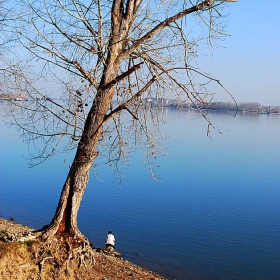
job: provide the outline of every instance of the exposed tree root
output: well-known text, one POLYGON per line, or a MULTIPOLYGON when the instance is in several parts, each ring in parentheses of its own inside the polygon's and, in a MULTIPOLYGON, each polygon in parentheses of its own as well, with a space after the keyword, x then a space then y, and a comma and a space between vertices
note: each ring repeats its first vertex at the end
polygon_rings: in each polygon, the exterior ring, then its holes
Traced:
POLYGON ((75 270, 83 266, 87 268, 96 264, 95 263, 94 252, 90 246, 89 242, 86 240, 81 241, 76 235, 62 234, 58 236, 53 236, 49 237, 45 240, 41 240, 38 245, 38 248, 34 256, 35 261, 38 265, 41 277, 49 271, 56 274, 58 278, 62 274, 72 275, 75 274, 75 270))
POLYGON ((93 250, 85 243, 83 243, 82 246, 79 247, 72 250, 68 257, 68 258, 65 263, 66 265, 66 272, 68 272, 68 269, 70 261, 74 260, 78 260, 79 267, 83 265, 87 268, 87 264, 94 265, 95 265, 95 261, 94 254, 93 250))

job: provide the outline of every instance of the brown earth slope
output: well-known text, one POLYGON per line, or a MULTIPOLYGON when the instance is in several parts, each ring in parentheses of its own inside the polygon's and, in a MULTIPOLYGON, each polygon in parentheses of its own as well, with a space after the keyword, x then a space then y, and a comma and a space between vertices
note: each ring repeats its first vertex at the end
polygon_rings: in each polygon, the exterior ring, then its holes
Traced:
POLYGON ((0 218, 0 279, 3 280, 53 280, 94 280, 124 280, 128 279, 159 280, 165 280, 165 278, 158 275, 153 272, 138 266, 132 263, 114 255, 103 251, 100 252, 94 251, 94 255, 95 263, 87 264, 79 263, 75 260, 70 262, 66 269, 61 269, 60 264, 53 265, 49 264, 47 258, 44 264, 36 264, 34 256, 41 244, 37 241, 23 241, 10 241, 14 239, 18 239, 27 232, 30 232, 32 229, 22 225, 0 218))

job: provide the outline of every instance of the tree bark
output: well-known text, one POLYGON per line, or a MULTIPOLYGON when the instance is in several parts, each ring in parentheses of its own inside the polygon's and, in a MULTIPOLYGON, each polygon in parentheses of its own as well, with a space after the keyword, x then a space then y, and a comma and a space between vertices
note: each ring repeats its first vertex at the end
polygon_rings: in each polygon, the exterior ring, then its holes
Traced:
POLYGON ((106 85, 109 81, 113 81, 117 76, 117 71, 118 67, 114 67, 108 72, 106 71, 103 78, 105 85, 100 85, 100 89, 97 94, 87 118, 82 136, 78 146, 77 151, 61 193, 56 212, 50 224, 44 230, 42 235, 46 238, 53 236, 69 235, 78 237, 82 241, 87 241, 79 230, 77 224, 77 214, 87 185, 89 180, 89 174, 93 161, 99 155, 96 151, 99 138, 102 132, 103 125, 106 118, 106 114, 113 97, 114 89, 114 85, 113 85, 106 89, 106 85))
POLYGON ((123 39, 129 27, 125 22, 132 19, 126 19, 121 0, 114 0, 112 7, 112 15, 111 32, 106 63, 99 85, 98 90, 87 118, 81 139, 78 146, 76 154, 64 185, 61 194, 55 215, 50 224, 44 231, 43 235, 47 237, 55 235, 61 235, 68 234, 78 236, 81 240, 85 240, 85 238, 78 229, 77 222, 77 214, 87 185, 89 180, 89 175, 90 169, 94 160, 98 154, 96 150, 99 138, 101 134, 104 123, 106 120, 106 115, 110 104, 113 98, 115 85, 118 79, 122 79, 139 68, 141 64, 135 66, 129 71, 118 78, 118 72, 121 61, 121 54, 127 42, 123 39))

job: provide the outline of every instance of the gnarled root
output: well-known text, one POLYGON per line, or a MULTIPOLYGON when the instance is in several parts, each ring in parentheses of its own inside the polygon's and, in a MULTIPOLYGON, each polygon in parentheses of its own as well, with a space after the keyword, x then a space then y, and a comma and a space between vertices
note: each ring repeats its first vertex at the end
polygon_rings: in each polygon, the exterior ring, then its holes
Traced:
POLYGON ((70 262, 74 260, 76 260, 78 264, 78 268, 79 267, 83 265, 87 268, 87 263, 90 265, 95 265, 95 262, 94 253, 90 246, 89 248, 88 245, 89 244, 83 243, 80 247, 73 249, 69 255, 68 259, 66 261, 66 272, 68 272, 68 267, 70 262))
POLYGON ((61 274, 65 274, 69 276, 75 276, 76 273, 82 266, 86 268, 95 265, 94 253, 87 240, 80 241, 76 236, 70 235, 60 235, 59 237, 57 236, 48 237, 48 239, 40 242, 35 254, 34 255, 35 261, 39 267, 40 276, 43 280, 45 275, 50 271, 55 272, 58 278, 61 274))

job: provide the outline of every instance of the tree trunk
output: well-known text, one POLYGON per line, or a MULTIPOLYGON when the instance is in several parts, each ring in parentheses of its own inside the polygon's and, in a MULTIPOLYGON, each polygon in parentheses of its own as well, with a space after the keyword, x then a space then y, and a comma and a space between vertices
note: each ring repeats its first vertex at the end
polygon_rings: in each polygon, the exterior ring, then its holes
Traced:
POLYGON ((121 18, 118 10, 119 17, 113 17, 111 39, 109 45, 109 49, 105 67, 100 82, 99 87, 91 108, 88 114, 83 133, 77 149, 77 151, 63 188, 61 194, 54 218, 48 227, 43 231, 43 236, 47 238, 56 234, 57 236, 67 234, 77 236, 84 242, 85 238, 80 232, 77 225, 77 215, 89 178, 89 174, 93 161, 97 156, 96 150, 99 138, 101 134, 107 112, 114 95, 114 82, 116 79, 121 61, 120 56, 123 47, 123 43, 120 39, 121 34, 126 32, 120 29, 121 18))
POLYGON ((68 235, 77 237, 82 241, 86 241, 86 239, 79 230, 77 224, 77 214, 87 185, 89 180, 89 173, 93 162, 98 154, 96 150, 99 138, 102 131, 103 123, 110 103, 113 97, 114 87, 110 87, 109 89, 99 90, 87 118, 82 136, 78 146, 76 154, 62 190, 56 212, 50 224, 43 231, 43 237, 46 238, 56 236, 68 235))
POLYGON ((89 171, 92 163, 90 162, 86 163, 80 162, 79 158, 75 157, 75 159, 68 174, 66 181, 63 187, 57 208, 53 219, 49 226, 44 231, 44 236, 47 237, 55 235, 62 235, 65 233, 78 236, 83 239, 83 236, 80 232, 77 226, 77 215, 89 178, 89 171))

